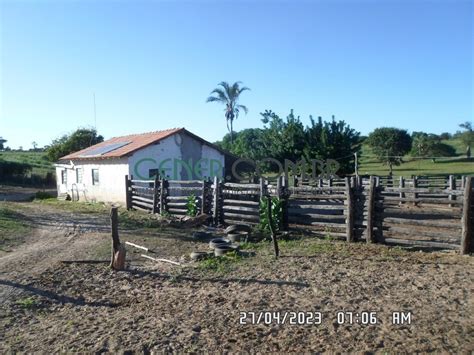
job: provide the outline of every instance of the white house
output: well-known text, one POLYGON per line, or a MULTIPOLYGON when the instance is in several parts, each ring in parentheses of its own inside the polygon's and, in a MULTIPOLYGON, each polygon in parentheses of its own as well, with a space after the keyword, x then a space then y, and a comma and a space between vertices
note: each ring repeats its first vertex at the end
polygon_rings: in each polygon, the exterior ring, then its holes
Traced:
POLYGON ((112 202, 125 204, 125 175, 131 176, 135 179, 144 180, 154 179, 157 174, 175 180, 183 180, 200 179, 217 176, 221 178, 224 173, 227 153, 216 146, 195 135, 183 128, 171 129, 147 133, 116 137, 61 158, 56 164, 56 169, 58 196, 68 195, 81 200, 92 201, 112 202))

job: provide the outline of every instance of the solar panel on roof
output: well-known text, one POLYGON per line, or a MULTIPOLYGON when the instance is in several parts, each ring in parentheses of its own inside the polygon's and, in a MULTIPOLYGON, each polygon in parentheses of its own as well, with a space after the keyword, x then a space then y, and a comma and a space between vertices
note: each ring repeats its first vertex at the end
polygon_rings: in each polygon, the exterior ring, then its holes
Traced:
POLYGON ((132 143, 130 142, 119 142, 117 143, 113 143, 99 147, 90 150, 82 154, 81 153, 81 157, 92 156, 98 156, 103 155, 107 153, 122 147, 126 145, 132 143))

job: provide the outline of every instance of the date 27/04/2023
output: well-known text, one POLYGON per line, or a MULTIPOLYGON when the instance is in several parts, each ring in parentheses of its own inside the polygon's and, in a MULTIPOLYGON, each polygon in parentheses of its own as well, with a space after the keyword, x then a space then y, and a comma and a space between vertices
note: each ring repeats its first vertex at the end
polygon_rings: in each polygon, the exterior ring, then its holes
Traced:
MULTIPOLYGON (((355 312, 343 311, 337 312, 331 317, 320 312, 281 312, 269 311, 253 312, 240 312, 239 320, 239 324, 246 325, 267 324, 265 325, 276 324, 303 325, 320 325, 326 320, 334 320, 341 325, 348 324, 375 325, 379 324, 380 320, 376 312, 355 312)), ((412 320, 412 312, 392 312, 389 318, 389 322, 394 325, 402 325, 411 324, 412 320)))

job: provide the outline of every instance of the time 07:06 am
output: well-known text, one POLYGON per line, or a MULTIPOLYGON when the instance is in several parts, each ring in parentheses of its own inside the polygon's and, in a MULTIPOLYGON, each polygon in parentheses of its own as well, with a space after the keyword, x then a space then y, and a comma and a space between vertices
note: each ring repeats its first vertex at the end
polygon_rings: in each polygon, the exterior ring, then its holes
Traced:
POLYGON ((377 312, 364 312, 366 311, 359 312, 341 311, 336 313, 336 319, 337 323, 341 325, 346 324, 354 324, 371 325, 375 325, 378 323, 377 312))

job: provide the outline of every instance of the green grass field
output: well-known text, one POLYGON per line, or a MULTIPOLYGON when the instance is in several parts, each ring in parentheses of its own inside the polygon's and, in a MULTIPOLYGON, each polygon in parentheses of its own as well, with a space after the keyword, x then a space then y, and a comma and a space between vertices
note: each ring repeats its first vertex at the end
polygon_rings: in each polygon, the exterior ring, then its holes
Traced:
POLYGON ((54 173, 54 168, 52 163, 48 161, 44 152, 26 152, 12 151, 8 152, 2 151, 4 152, 0 152, 0 160, 9 161, 28 164, 28 165, 32 166, 31 174, 35 174, 44 177, 49 172, 54 173))
POLYGON ((25 221, 25 216, 19 212, 13 209, 9 208, 9 204, 0 205, 0 251, 5 251, 9 250, 16 245, 20 244, 24 238, 25 233, 31 228, 28 225, 25 221))
MULTIPOLYGON (((410 177, 413 175, 474 175, 474 160, 467 160, 465 154, 465 148, 459 139, 453 139, 442 142, 453 146, 456 150, 457 156, 453 157, 439 158, 434 162, 430 159, 417 159, 407 155, 401 165, 393 167, 393 172, 395 176, 401 176, 410 177)), ((369 147, 363 144, 360 162, 359 173, 366 175, 388 175, 389 171, 388 166, 382 164, 374 157, 369 147)))

